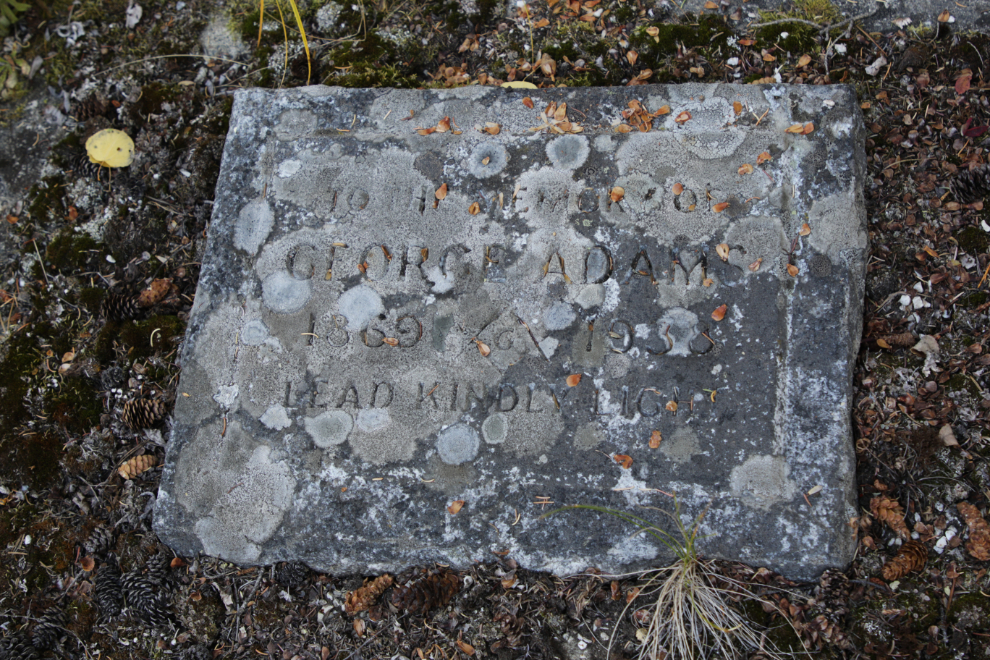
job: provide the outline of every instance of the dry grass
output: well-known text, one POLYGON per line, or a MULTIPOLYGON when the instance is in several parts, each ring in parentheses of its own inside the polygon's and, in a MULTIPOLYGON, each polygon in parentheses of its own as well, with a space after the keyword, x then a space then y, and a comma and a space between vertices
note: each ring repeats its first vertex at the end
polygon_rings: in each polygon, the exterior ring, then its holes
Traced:
MULTIPOLYGON (((675 498, 675 512, 653 507, 645 507, 662 513, 673 521, 678 533, 673 535, 646 520, 628 513, 597 506, 578 505, 555 510, 546 515, 569 509, 590 509, 616 516, 639 527, 637 533, 648 533, 674 553, 678 559, 666 567, 647 570, 615 577, 639 577, 644 583, 636 597, 629 602, 623 612, 623 618, 633 610, 633 606, 646 600, 652 603, 645 608, 651 610, 647 626, 638 630, 637 637, 642 643, 639 654, 640 660, 690 660, 715 657, 732 658, 740 656, 742 651, 759 651, 763 656, 776 660, 792 655, 776 648, 766 635, 729 604, 729 600, 749 600, 761 605, 770 603, 755 594, 747 585, 715 571, 711 563, 702 559, 697 548, 698 528, 708 508, 695 518, 689 530, 681 520, 679 506, 675 498), (716 586, 724 583, 728 588, 716 586)), ((608 654, 616 637, 614 632, 608 654)))

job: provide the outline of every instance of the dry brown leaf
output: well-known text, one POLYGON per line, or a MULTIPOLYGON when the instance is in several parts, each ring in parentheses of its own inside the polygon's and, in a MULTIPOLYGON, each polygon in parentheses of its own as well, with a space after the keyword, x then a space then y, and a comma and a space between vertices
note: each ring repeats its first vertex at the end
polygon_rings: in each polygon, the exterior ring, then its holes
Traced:
POLYGON ((721 203, 715 204, 712 208, 714 212, 719 213, 723 211, 730 206, 728 202, 723 202, 721 203))
POLYGON ((549 25, 549 21, 547 18, 543 18, 533 24, 533 28, 537 29, 548 26, 549 25))
POLYGON ((639 55, 635 50, 629 50, 626 54, 626 58, 630 65, 635 66, 637 60, 639 55))
POLYGON ((149 454, 136 456, 124 462, 118 469, 119 475, 126 480, 130 480, 134 477, 155 466, 156 460, 154 456, 149 454))
POLYGON ((174 557, 170 563, 170 568, 178 568, 186 566, 186 562, 182 558, 178 557, 174 557))
POLYGON ((646 33, 650 36, 654 38, 655 42, 659 43, 659 28, 654 26, 646 28, 646 33))
POLYGON ((809 224, 807 223, 803 223, 799 233, 802 236, 807 236, 811 233, 811 229, 809 224))
POLYGON ((808 122, 803 125, 801 133, 803 135, 807 135, 814 131, 815 127, 813 122, 808 122))
POLYGON ((785 133, 796 134, 802 134, 804 130, 804 125, 800 124, 794 124, 785 129, 785 133))
POLYGON ((462 500, 454 500, 447 508, 448 512, 452 515, 456 515, 463 507, 466 501, 462 500))
POLYGON ((676 401, 671 400, 665 405, 665 409, 668 411, 672 412, 676 412, 678 408, 678 405, 676 401))
POLYGON ((886 341, 882 338, 880 338, 876 340, 877 345, 882 348, 889 349, 891 348, 891 345, 886 341))
POLYGON ((499 134, 500 130, 500 125, 496 123, 490 122, 486 122, 484 130, 491 135, 495 135, 499 134))
POLYGON ((979 511, 977 507, 967 502, 961 502, 956 506, 969 528, 969 539, 965 546, 968 552, 975 558, 981 561, 990 560, 990 527, 979 511))
POLYGON ((534 108, 534 104, 531 98, 527 96, 522 99, 522 102, 527 108, 532 109, 534 108))
POLYGON ((363 638, 366 629, 366 625, 363 619, 359 618, 354 618, 352 626, 355 632, 359 637, 363 638))
POLYGON ((735 115, 737 116, 741 114, 743 110, 743 106, 741 102, 735 101, 737 102, 733 102, 733 110, 735 115))
POLYGON ((445 182, 435 191, 435 195, 436 199, 441 201, 445 199, 448 193, 448 186, 445 182))
POLYGON ((772 156, 768 152, 764 151, 758 155, 757 160, 757 164, 761 165, 771 160, 772 156))
POLYGON ((941 11, 937 18, 939 23, 948 23, 951 17, 951 14, 948 9, 941 11))
MULTIPOLYGON (((462 652, 469 656, 473 656, 475 653, 474 647, 469 644, 459 639, 455 643, 462 652)), ((546 18, 542 21, 546 24, 546 18)))
POLYGON ((479 340, 475 340, 480 354, 484 357, 490 356, 491 350, 488 345, 483 342, 479 340))
POLYGON ((612 202, 617 202, 621 201, 624 196, 624 188, 617 186, 611 189, 610 194, 610 198, 612 202))
POLYGON ((762 263, 763 259, 764 258, 760 257, 755 262, 751 263, 748 267, 750 271, 754 272, 758 271, 762 263))
POLYGON ((95 561, 93 557, 89 556, 84 556, 80 561, 80 566, 84 571, 89 572, 93 571, 95 567, 95 561))
POLYGON ((718 5, 710 0, 706 0, 704 7, 706 9, 713 10, 718 8, 718 5))
POLYGON ((711 317, 714 321, 718 322, 724 319, 725 315, 727 311, 727 304, 722 304, 712 312, 711 317))
POLYGON ((382 341, 386 344, 393 347, 397 347, 399 344, 399 340, 396 338, 388 337, 384 337, 382 341))
POLYGON ((716 246, 716 252, 723 262, 727 262, 730 249, 729 245, 725 243, 721 243, 716 246))
POLYGON ((477 215, 480 211, 480 205, 476 202, 475 202, 470 205, 468 210, 471 215, 477 215))
POLYGON ((668 114, 672 111, 669 105, 663 105, 652 115, 656 116, 660 116, 668 114))
POLYGON ((582 378, 582 374, 578 373, 579 374, 572 374, 567 377, 566 382, 568 387, 573 387, 577 386, 580 382, 582 378))
POLYGON ((561 103, 556 109, 553 113, 554 119, 558 121, 562 121, 566 120, 566 115, 567 107, 566 103, 561 103))
POLYGON ((649 444, 650 449, 657 449, 660 445, 662 441, 662 436, 661 432, 657 430, 653 430, 650 437, 649 444))
POLYGON ((619 124, 615 129, 616 132, 621 133, 629 133, 632 129, 632 127, 626 124, 619 124))
POLYGON ((792 264, 787 264, 787 270, 788 274, 792 277, 797 277, 799 273, 799 269, 796 265, 792 264))
POLYGON ((679 183, 675 183, 673 187, 672 186, 672 191, 674 195, 679 195, 683 193, 684 187, 683 185, 679 183))
POLYGON ((809 55, 805 54, 799 58, 797 65, 799 68, 807 66, 811 62, 812 58, 809 55))
POLYGON ((675 119, 675 122, 679 124, 683 124, 692 118, 691 112, 685 110, 678 114, 675 119))
POLYGON ((739 175, 746 175, 751 174, 754 170, 753 165, 746 163, 741 166, 737 170, 739 175))
POLYGON ((632 457, 627 455, 621 454, 617 454, 613 457, 616 462, 620 464, 623 469, 629 469, 633 463, 632 457))

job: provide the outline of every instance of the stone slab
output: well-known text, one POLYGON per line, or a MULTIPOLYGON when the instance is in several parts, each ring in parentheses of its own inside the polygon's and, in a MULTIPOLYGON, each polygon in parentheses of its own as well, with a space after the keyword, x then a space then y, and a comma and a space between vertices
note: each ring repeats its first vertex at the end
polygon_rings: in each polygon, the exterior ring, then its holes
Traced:
POLYGON ((854 548, 847 523, 854 514, 854 459, 850 427, 851 378, 860 335, 867 239, 863 201, 864 128, 850 87, 731 86, 718 84, 520 91, 477 87, 454 90, 349 90, 323 87, 237 92, 195 301, 183 350, 174 423, 154 519, 159 537, 184 555, 202 552, 244 565, 293 560, 336 573, 384 571, 434 561, 461 567, 506 551, 524 567, 569 574, 592 565, 615 571, 661 561, 665 553, 612 516, 584 511, 541 518, 554 505, 591 504, 663 518, 640 505, 672 509, 675 493, 687 522, 708 507, 701 528, 705 554, 769 566, 801 579, 850 561, 854 548), (631 100, 657 115, 649 132, 616 130, 631 100), (544 121, 549 103, 565 104, 571 125, 544 121), (416 129, 440 126, 448 116, 452 129, 423 135, 416 129), (810 134, 787 132, 811 122, 810 134))

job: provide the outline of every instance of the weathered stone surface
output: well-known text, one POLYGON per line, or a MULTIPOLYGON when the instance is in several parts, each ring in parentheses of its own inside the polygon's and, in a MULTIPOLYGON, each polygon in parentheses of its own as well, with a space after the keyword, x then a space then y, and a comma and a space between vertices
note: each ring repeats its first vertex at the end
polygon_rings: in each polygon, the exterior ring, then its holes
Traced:
POLYGON ((701 528, 706 554, 768 565, 800 578, 851 560, 853 546, 847 523, 855 513, 850 417, 851 377, 860 334, 866 234, 861 189, 864 164, 862 121, 851 90, 844 87, 686 85, 532 91, 533 110, 516 90, 470 88, 451 91, 348 90, 320 87, 278 92, 250 89, 236 97, 202 272, 184 349, 174 426, 155 517, 158 536, 182 553, 203 552, 242 564, 298 561, 336 572, 394 570, 404 565, 434 561, 463 566, 507 550, 522 566, 564 573, 595 565, 611 570, 660 561, 664 552, 611 516, 582 511, 540 519, 546 509, 565 504, 596 504, 658 518, 639 504, 671 509, 677 493, 686 522, 709 506, 701 528), (656 115, 650 132, 615 130, 633 99, 656 115), (555 133, 539 115, 549 102, 566 103, 573 133, 555 133), (449 116, 451 129, 422 135, 415 129, 439 126, 449 116))

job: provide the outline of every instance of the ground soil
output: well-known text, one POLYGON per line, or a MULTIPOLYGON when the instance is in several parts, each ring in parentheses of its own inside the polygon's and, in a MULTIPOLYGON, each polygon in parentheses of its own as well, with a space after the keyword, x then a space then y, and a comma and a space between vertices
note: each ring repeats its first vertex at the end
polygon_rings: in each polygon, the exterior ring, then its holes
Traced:
POLYGON ((509 8, 494 0, 458 4, 432 0, 336 5, 314 0, 300 4, 311 56, 309 62, 288 7, 268 1, 260 31, 258 1, 142 0, 140 21, 128 26, 129 0, 35 1, 10 29, 0 66, 18 72, 0 107, 3 126, 0 323, 0 658, 439 658, 635 658, 650 606, 640 580, 589 573, 566 578, 522 571, 508 555, 459 573, 428 565, 389 577, 322 575, 299 565, 240 568, 206 557, 177 557, 154 537, 150 524, 178 374, 176 356, 193 299, 234 89, 247 86, 289 87, 314 82, 351 86, 437 87, 525 80, 540 86, 619 85, 665 82, 849 84, 856 88, 868 130, 866 198, 871 249, 864 328, 853 402, 860 512, 845 531, 860 541, 852 566, 797 584, 760 567, 713 561, 723 586, 742 580, 764 603, 728 597, 778 648, 851 658, 990 657, 990 532, 985 517, 990 499, 988 217, 988 40, 961 30, 947 10, 932 30, 891 24, 886 32, 869 32, 844 20, 825 0, 806 0, 753 24, 732 2, 714 3, 701 15, 686 15, 665 1, 567 0, 509 8), (103 127, 124 130, 134 139, 139 157, 132 166, 108 172, 89 163, 84 141, 103 127))

